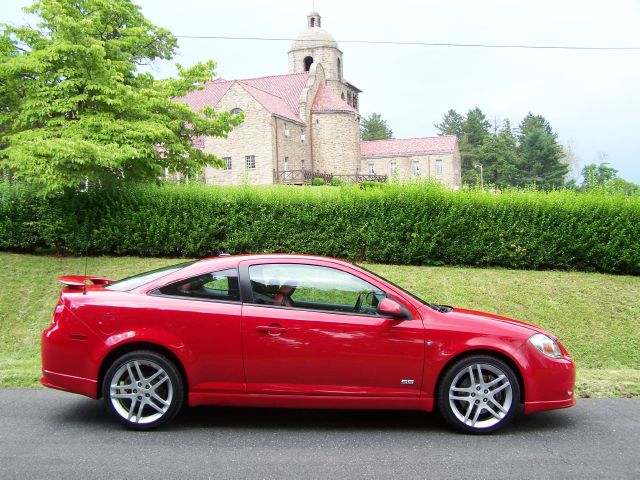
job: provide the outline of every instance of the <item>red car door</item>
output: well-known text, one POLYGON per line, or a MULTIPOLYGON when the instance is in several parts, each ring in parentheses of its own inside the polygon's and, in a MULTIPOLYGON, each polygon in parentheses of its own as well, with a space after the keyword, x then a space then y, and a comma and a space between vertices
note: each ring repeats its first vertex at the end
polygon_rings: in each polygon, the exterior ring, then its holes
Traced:
POLYGON ((421 318, 399 320, 376 315, 375 304, 387 294, 380 287, 362 279, 342 266, 307 262, 292 262, 263 263, 241 262, 240 272, 245 291, 251 288, 251 298, 242 305, 242 330, 247 393, 307 395, 333 395, 395 397, 418 397, 421 386, 424 354, 424 333, 421 318))

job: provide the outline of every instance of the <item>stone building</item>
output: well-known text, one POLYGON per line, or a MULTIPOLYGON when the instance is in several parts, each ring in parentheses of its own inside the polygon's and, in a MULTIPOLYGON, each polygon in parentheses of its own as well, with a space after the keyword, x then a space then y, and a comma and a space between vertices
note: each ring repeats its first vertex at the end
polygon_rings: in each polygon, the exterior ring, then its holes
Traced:
POLYGON ((200 140, 199 147, 224 159, 227 165, 222 169, 206 168, 205 181, 212 184, 253 184, 302 183, 323 174, 357 181, 386 174, 401 179, 433 177, 457 189, 460 184, 460 158, 455 137, 439 137, 360 142, 359 129, 359 95, 362 91, 343 77, 343 54, 334 38, 321 27, 321 17, 316 11, 307 15, 307 28, 294 40, 288 53, 289 74, 234 80, 216 79, 206 83, 203 89, 191 92, 181 100, 197 111, 208 105, 219 111, 244 112, 244 122, 230 133, 227 139, 208 137, 200 140))

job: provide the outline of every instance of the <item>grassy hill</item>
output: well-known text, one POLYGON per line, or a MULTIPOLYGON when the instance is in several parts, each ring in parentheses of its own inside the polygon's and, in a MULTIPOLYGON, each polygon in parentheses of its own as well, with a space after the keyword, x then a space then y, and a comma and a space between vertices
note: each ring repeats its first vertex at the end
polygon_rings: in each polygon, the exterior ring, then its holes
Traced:
MULTIPOLYGON (((571 272, 381 265, 368 264, 367 267, 429 301, 493 312, 537 324, 556 333, 575 359, 578 369, 577 394, 584 396, 640 396, 640 277, 571 272)), ((59 257, 0 253, 2 268, 0 272, 0 386, 37 386, 40 371, 39 335, 49 322, 60 286, 55 278, 64 274, 82 274, 85 269, 85 258, 59 257)), ((125 257, 89 257, 87 274, 118 278, 180 261, 176 259, 125 257)))

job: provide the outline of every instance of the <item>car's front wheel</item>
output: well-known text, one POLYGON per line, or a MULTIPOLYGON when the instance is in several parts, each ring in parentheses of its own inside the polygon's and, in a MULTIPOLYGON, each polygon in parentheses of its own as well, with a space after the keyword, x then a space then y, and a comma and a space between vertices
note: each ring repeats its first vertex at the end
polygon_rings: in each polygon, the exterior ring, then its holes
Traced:
POLYGON ((444 373, 438 389, 438 404, 440 412, 446 421, 454 427, 462 431, 472 433, 490 433, 506 426, 520 412, 520 387, 513 369, 505 362, 495 357, 484 355, 475 355, 460 360, 449 367, 444 373))
POLYGON ((129 428, 140 430, 145 430, 155 428, 171 420, 178 412, 182 406, 184 395, 184 389, 182 379, 174 364, 167 357, 151 351, 134 351, 119 357, 110 367, 107 371, 104 379, 102 392, 107 409, 118 420, 129 428))

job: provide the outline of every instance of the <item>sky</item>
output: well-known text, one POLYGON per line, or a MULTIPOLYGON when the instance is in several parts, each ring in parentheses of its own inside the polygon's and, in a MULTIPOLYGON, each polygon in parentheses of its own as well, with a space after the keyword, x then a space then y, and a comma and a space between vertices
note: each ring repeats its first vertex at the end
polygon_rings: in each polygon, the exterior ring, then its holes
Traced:
MULTIPOLYGON (((476 106, 481 108, 491 122, 500 125, 507 117, 515 127, 529 111, 543 116, 550 122, 561 143, 571 149, 577 161, 576 178, 582 165, 605 161, 618 170, 621 177, 640 184, 640 50, 610 51, 498 49, 346 43, 346 40, 399 41, 403 42, 640 47, 640 0, 534 0, 404 0, 392 2, 353 0, 315 0, 315 8, 322 17, 322 27, 333 35, 343 53, 344 78, 364 91, 360 96, 360 114, 380 113, 398 138, 429 136, 439 133, 434 126, 451 107, 463 114, 476 106)), ((134 0, 148 19, 177 35, 294 38, 306 27, 306 16, 313 8, 313 0, 179 0, 134 0)), ((287 54, 292 42, 179 38, 179 49, 173 61, 152 64, 151 69, 157 77, 175 76, 175 61, 186 67, 211 58, 217 62, 219 76, 226 79, 247 78, 288 73, 287 54)), ((19 10, 31 1, 3 0, 0 21, 14 24, 35 23, 33 18, 19 10)))

